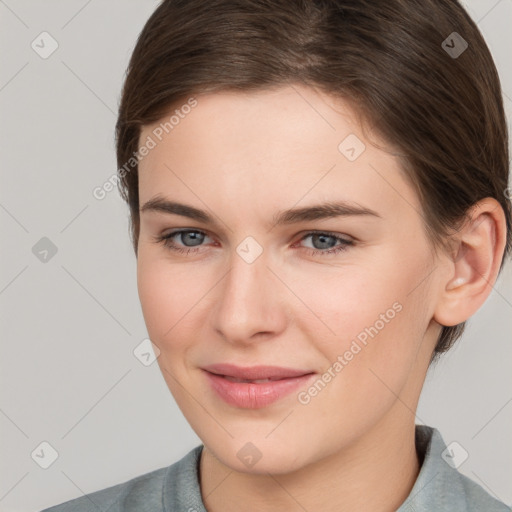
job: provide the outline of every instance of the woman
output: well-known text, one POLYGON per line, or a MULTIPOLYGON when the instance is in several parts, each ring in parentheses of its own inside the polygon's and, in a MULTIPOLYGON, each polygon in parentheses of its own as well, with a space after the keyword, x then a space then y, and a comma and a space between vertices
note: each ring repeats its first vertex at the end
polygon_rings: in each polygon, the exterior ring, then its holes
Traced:
POLYGON ((512 247, 511 206, 508 193, 508 137, 498 76, 488 49, 473 21, 455 0, 391 0, 387 2, 336 0, 164 0, 146 24, 132 55, 122 95, 117 126, 118 177, 122 195, 129 205, 140 299, 144 316, 163 376, 184 415, 203 443, 175 464, 46 510, 51 511, 274 511, 281 510, 366 511, 504 511, 508 508, 455 469, 465 452, 459 444, 446 446, 438 430, 415 424, 415 412, 428 367, 461 336, 465 322, 486 300, 512 247))

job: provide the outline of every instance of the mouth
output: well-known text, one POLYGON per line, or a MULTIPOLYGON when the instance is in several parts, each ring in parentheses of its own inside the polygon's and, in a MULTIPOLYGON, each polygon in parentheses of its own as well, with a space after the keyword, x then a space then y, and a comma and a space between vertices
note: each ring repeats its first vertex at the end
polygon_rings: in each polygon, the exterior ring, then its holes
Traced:
POLYGON ((280 380, 283 380, 287 377, 280 378, 276 378, 256 379, 252 380, 246 379, 242 379, 226 375, 218 375, 220 376, 231 382, 248 383, 254 383, 256 384, 268 382, 280 380))
POLYGON ((257 409, 265 407, 285 397, 301 386, 305 386, 316 373, 308 370, 301 370, 271 366, 238 367, 234 365, 222 364, 202 368, 209 384, 219 398, 231 406, 247 409, 257 409))
POLYGON ((211 373, 222 376, 228 379, 238 379, 237 382, 265 382, 298 377, 309 374, 314 373, 313 370, 288 368, 284 367, 259 365, 260 366, 242 367, 226 363, 216 364, 203 367, 202 369, 211 373))

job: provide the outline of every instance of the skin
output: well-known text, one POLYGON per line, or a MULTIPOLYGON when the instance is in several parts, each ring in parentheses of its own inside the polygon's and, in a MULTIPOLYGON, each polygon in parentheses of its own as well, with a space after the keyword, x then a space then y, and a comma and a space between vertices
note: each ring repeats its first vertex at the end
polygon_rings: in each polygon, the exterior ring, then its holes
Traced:
MULTIPOLYGON (((208 512, 248 510, 395 511, 410 493, 420 467, 414 444, 415 413, 431 355, 443 325, 454 325, 469 318, 486 299, 497 276, 505 241, 505 219, 499 203, 489 198, 480 202, 465 226, 454 236, 450 251, 435 251, 425 232, 419 200, 392 154, 372 146, 371 139, 386 147, 374 134, 367 139, 349 104, 298 84, 256 93, 226 92, 197 96, 198 104, 139 164, 140 207, 157 196, 207 210, 218 223, 213 225, 166 212, 142 211, 137 266, 139 295, 149 336, 160 351, 158 363, 167 384, 180 409, 205 446, 200 460, 200 487, 208 512), (352 341, 397 302, 403 307, 308 404, 299 403, 296 392, 262 409, 243 409, 224 403, 211 388, 200 367, 225 361, 242 366, 269 364, 323 373, 350 348, 352 341), (272 227, 273 216, 281 210, 329 201, 342 200, 377 211, 379 216, 352 215, 272 227), (171 250, 156 238, 181 227, 206 234, 198 247, 192 237, 176 235, 172 240, 177 247, 198 251, 186 254, 171 250), (355 134, 367 147, 352 163, 337 148, 348 134, 355 134), (247 263, 235 250, 248 235, 253 237, 264 251, 253 263, 247 263), (324 246, 307 233, 312 230, 331 233, 354 242, 338 253, 320 254, 341 243, 328 237, 324 246), (262 458, 249 468, 236 455, 248 441, 258 448, 262 458)), ((143 128, 140 141, 151 135, 157 123, 143 128)))

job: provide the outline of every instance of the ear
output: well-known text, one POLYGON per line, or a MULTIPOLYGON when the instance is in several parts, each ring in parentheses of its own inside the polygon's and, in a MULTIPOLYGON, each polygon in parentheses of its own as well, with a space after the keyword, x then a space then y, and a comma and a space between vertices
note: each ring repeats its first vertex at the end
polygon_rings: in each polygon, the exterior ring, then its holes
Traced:
POLYGON ((505 249, 507 231, 505 214, 499 202, 492 198, 485 198, 474 205, 468 213, 468 219, 457 233, 452 236, 453 244, 453 252, 450 256, 446 274, 441 283, 440 296, 434 314, 434 320, 444 326, 453 326, 465 321, 477 311, 488 297, 497 278, 505 249))

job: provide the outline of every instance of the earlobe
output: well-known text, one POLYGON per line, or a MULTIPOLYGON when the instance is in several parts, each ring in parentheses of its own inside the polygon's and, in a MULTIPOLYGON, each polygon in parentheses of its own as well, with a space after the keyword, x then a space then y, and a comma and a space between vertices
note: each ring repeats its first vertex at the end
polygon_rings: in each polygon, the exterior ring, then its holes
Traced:
POLYGON ((464 322, 478 310, 488 297, 497 278, 503 256, 506 240, 506 224, 504 211, 499 203, 491 198, 485 198, 476 204, 469 213, 468 219, 453 238, 457 248, 454 256, 450 258, 446 277, 440 284, 439 300, 435 311, 434 318, 441 326, 453 326, 464 322))

